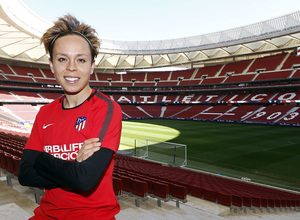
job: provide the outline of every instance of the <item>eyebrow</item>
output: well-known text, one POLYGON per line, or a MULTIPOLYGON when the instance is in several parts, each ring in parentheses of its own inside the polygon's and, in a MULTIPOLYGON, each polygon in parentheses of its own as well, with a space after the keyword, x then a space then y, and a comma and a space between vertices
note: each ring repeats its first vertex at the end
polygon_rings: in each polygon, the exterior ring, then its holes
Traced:
MULTIPOLYGON (((68 56, 68 54, 64 53, 58 53, 53 56, 68 56)), ((84 56, 89 57, 89 55, 85 54, 76 54, 76 57, 80 56, 84 56)))

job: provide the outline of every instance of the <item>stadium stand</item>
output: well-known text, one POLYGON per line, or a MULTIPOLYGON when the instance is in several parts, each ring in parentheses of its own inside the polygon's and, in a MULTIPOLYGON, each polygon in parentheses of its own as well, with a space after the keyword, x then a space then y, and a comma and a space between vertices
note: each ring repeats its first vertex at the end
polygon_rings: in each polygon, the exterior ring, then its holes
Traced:
MULTIPOLYGON (((229 122, 286 125, 300 126, 300 93, 298 89, 300 74, 299 70, 287 68, 283 65, 297 65, 298 59, 293 55, 284 53, 275 56, 267 57, 181 71, 158 72, 117 74, 96 73, 91 80, 91 86, 102 91, 111 97, 121 105, 124 120, 134 119, 157 118, 229 122), (261 65, 271 61, 273 65, 261 65)), ((113 183, 115 194, 120 200, 124 194, 134 198, 136 206, 140 206, 140 201, 146 201, 149 197, 157 199, 157 206, 162 206, 162 202, 175 201, 177 207, 187 202, 187 196, 191 196, 227 206, 234 210, 241 209, 273 210, 290 208, 299 209, 300 195, 289 192, 260 185, 182 168, 163 166, 162 164, 123 155, 117 155, 116 164, 114 172, 113 183)), ((61 89, 57 87, 51 71, 45 69, 23 68, 1 64, 3 78, 1 82, 6 87, 0 91, 0 114, 1 118, 0 127, 13 128, 9 133, 20 131, 28 137, 28 130, 22 130, 21 123, 33 123, 39 108, 44 104, 61 97, 61 89)), ((11 186, 11 179, 18 177, 18 168, 26 140, 20 136, 0 133, 0 169, 7 174, 7 183, 11 186)), ((43 191, 36 189, 36 202, 43 191)))
MULTIPOLYGON (((104 74, 105 76, 112 75, 115 81, 105 83, 98 81, 100 74, 91 82, 92 87, 102 86, 104 92, 111 97, 121 105, 124 120, 144 118, 164 118, 229 122, 292 125, 300 126, 300 109, 296 100, 300 100, 300 94, 297 89, 281 90, 254 90, 264 85, 254 85, 240 86, 241 83, 258 82, 293 78, 298 79, 299 72, 292 69, 286 70, 274 70, 258 73, 242 73, 252 61, 246 61, 228 67, 220 73, 221 67, 215 68, 209 68, 225 76, 218 76, 197 80, 202 84, 194 86, 214 86, 208 87, 193 88, 192 83, 197 81, 191 78, 200 68, 174 74, 174 72, 162 73, 147 73, 138 78, 137 73, 120 76, 115 74, 104 74), (243 89, 241 93, 230 90, 234 83, 239 83, 238 89, 243 89), (123 91, 121 87, 138 87, 142 87, 137 90, 123 91), (176 88, 183 82, 187 82, 191 88, 176 88), (178 81, 174 78, 182 77, 182 73, 187 73, 182 81, 178 81), (145 77, 153 82, 144 82, 145 77), (140 82, 128 82, 134 79, 140 82), (154 82, 159 77, 162 81, 154 82), (226 75, 232 71, 234 75, 226 75), (248 92, 247 88, 254 89, 248 92), (170 87, 167 91, 164 87, 170 87), (225 92, 228 88, 231 92, 225 92), (157 89, 159 85, 162 89, 157 89)), ((175 201, 177 207, 187 202, 187 195, 199 198, 229 207, 233 210, 255 210, 300 209, 300 196, 290 192, 247 182, 177 167, 169 167, 155 162, 117 154, 113 180, 113 185, 116 197, 121 200, 124 194, 134 198, 136 207, 140 207, 140 202, 145 202, 149 197, 157 200, 157 206, 161 207, 163 202, 175 201)), ((0 99, 2 103, 0 107, 0 116, 20 122, 33 122, 40 105, 33 106, 33 103, 46 100, 49 102, 62 96, 61 91, 52 87, 53 92, 40 88, 36 91, 30 90, 30 80, 22 80, 28 84, 29 91, 15 89, 20 87, 12 85, 10 91, 0 90, 0 99)), ((18 168, 26 140, 22 139, 18 135, 6 137, 6 133, 0 133, 0 168, 7 176, 7 183, 12 186, 12 178, 18 178, 18 168)), ((35 189, 36 203, 43 192, 39 189, 35 189)), ((7 127, 16 125, 2 119, 2 123, 7 127)), ((33 79, 31 76, 25 76, 23 72, 19 78, 33 79)), ((38 78, 45 83, 48 78, 38 78)), ((40 87, 34 84, 32 88, 40 87)), ((10 83, 15 81, 10 79, 10 83)))
POLYGON ((13 71, 14 72, 18 75, 26 76, 39 77, 44 77, 40 70, 36 68, 20 66, 11 66, 11 68, 13 71))
POLYGON ((226 78, 224 77, 213 77, 209 78, 204 78, 201 82, 200 84, 202 85, 209 84, 218 84, 223 82, 226 78))
POLYGON ((288 57, 284 63, 281 69, 292 69, 294 66, 298 66, 300 63, 300 58, 298 55, 297 57, 295 53, 290 53, 289 52, 288 57))
MULTIPOLYGON (((112 69, 105 56, 114 56, 108 52, 97 62, 99 66, 102 63, 107 66, 97 69, 91 77, 90 84, 94 89, 102 91, 121 105, 124 120, 137 119, 159 118, 185 120, 214 121, 236 123, 249 123, 288 126, 300 126, 300 86, 300 56, 296 56, 294 45, 290 42, 286 45, 280 45, 276 47, 276 38, 265 40, 269 44, 264 51, 249 45, 256 43, 256 38, 240 47, 236 45, 228 49, 225 43, 236 40, 228 38, 226 42, 221 42, 220 48, 214 48, 210 45, 200 45, 210 49, 181 52, 185 56, 170 56, 166 53, 165 57, 176 57, 180 60, 186 57, 190 63, 186 65, 190 69, 174 71, 153 72, 149 69, 145 72, 136 72, 131 70, 135 67, 130 67, 128 71, 119 71, 123 68, 112 69), (193 56, 204 58, 192 62, 193 56), (237 46, 238 50, 232 51, 237 46)), ((140 206, 140 201, 147 201, 150 197, 157 200, 157 206, 161 207, 163 202, 176 201, 176 206, 187 202, 187 197, 200 198, 218 204, 229 207, 233 210, 291 210, 299 212, 300 208, 300 197, 299 193, 250 182, 246 179, 235 179, 221 175, 207 173, 185 168, 172 166, 118 153, 113 175, 113 186, 116 197, 121 200, 124 194, 134 198, 136 206, 140 206)), ((4 55, 10 51, 3 50, 0 66, 0 171, 6 175, 8 185, 12 187, 12 179, 17 179, 20 161, 30 130, 23 125, 27 123, 32 124, 40 107, 62 96, 62 90, 58 85, 52 73, 42 60, 46 57, 40 57, 39 62, 26 61, 31 49, 23 53, 13 55, 7 59, 4 55), (24 59, 27 66, 22 66, 24 59)), ((156 60, 163 65, 176 65, 174 59, 170 63, 156 59, 147 54, 151 63, 148 67, 153 67, 156 60)), ((300 38, 289 29, 288 37, 289 41, 300 38)), ((39 195, 43 193, 43 189, 35 189, 37 203, 39 203, 39 195)), ((147 63, 136 54, 134 59, 142 64, 147 63)), ((224 40, 229 34, 224 32, 224 40)), ((132 56, 124 52, 122 56, 132 56)), ((160 52, 153 50, 148 50, 148 52, 160 52)), ((185 66, 185 61, 179 64, 185 66)), ((12 28, 7 24, 7 29, 12 28)))
POLYGON ((124 74, 122 75, 123 81, 142 82, 146 81, 145 80, 146 74, 143 72, 131 72, 128 74, 124 74))
POLYGON ((200 68, 199 69, 195 77, 195 79, 199 79, 205 77, 216 77, 217 73, 219 73, 219 72, 223 66, 224 65, 216 65, 212 66, 208 66, 200 68))
POLYGON ((299 195, 275 189, 257 185, 209 174, 201 173, 181 168, 162 166, 161 164, 136 158, 121 155, 117 155, 117 158, 114 173, 115 177, 122 179, 123 183, 123 190, 130 194, 138 195, 142 197, 153 194, 158 200, 158 204, 160 207, 160 200, 166 201, 171 198, 181 202, 186 202, 186 196, 189 194, 214 202, 233 207, 254 208, 281 208, 286 207, 288 201, 289 207, 295 207, 300 199, 299 195), (134 183, 137 179, 139 184, 142 182, 151 184, 142 184, 134 189, 134 183), (273 207, 271 200, 276 200, 279 202, 273 207))
POLYGON ((170 80, 178 80, 178 82, 180 78, 182 80, 185 79, 192 79, 192 77, 194 73, 195 72, 198 70, 192 69, 189 70, 175 71, 174 70, 171 74, 171 76, 170 80))
POLYGON ((224 83, 242 82, 248 82, 253 80, 256 75, 257 74, 239 74, 237 75, 233 75, 229 76, 225 79, 224 83))
POLYGON ((148 72, 146 78, 147 83, 149 81, 156 81, 156 80, 160 81, 164 81, 169 80, 169 79, 171 72, 148 72))
POLYGON ((287 70, 285 71, 268 72, 263 72, 259 73, 255 79, 255 81, 266 80, 276 79, 280 79, 289 78, 291 75, 293 71, 291 70, 287 70))
POLYGON ((99 81, 113 81, 117 82, 121 81, 121 74, 115 74, 99 73, 95 73, 96 77, 99 81))
POLYGON ((265 57, 261 57, 254 60, 253 64, 251 65, 247 72, 250 73, 248 72, 266 71, 276 70, 283 61, 285 56, 289 55, 285 53, 280 53, 282 54, 273 55, 265 57))
POLYGON ((219 75, 220 76, 225 76, 229 74, 234 74, 238 73, 242 74, 245 71, 252 61, 253 60, 242 60, 244 61, 231 62, 226 64, 219 75))

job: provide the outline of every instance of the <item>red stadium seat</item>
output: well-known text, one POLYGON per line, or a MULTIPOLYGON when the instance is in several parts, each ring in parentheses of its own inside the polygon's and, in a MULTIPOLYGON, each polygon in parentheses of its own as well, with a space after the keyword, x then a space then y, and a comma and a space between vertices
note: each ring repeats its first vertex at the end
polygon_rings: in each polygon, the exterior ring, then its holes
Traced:
POLYGON ((14 166, 14 175, 17 176, 18 176, 20 163, 21 162, 21 158, 17 156, 13 156, 14 166))
POLYGON ((163 199, 168 199, 170 194, 170 189, 168 184, 159 182, 154 182, 153 185, 153 193, 154 195, 163 199))
POLYGON ((203 198, 210 201, 215 202, 216 202, 217 198, 217 192, 213 191, 214 190, 203 189, 203 198))
POLYGON ((261 206, 262 203, 261 198, 256 197, 252 197, 252 204, 255 208, 256 207, 260 208, 262 205, 261 206))
POLYGON ((146 198, 148 193, 147 184, 148 183, 140 180, 132 179, 132 188, 131 193, 134 195, 138 196, 142 198, 146 198))
POLYGON ((217 199, 218 203, 223 205, 230 206, 232 205, 232 196, 228 194, 223 194, 225 193, 218 192, 217 195, 217 199))
POLYGON ((15 165, 13 159, 13 155, 9 153, 4 153, 4 155, 6 158, 7 165, 6 166, 6 171, 7 171, 12 174, 13 174, 15 169, 15 165))
POLYGON ((6 169, 7 165, 7 160, 6 159, 5 152, 1 150, 0 151, 0 166, 2 169, 6 169))
POLYGON ((124 176, 123 175, 119 177, 122 179, 123 183, 123 190, 127 192, 131 192, 131 189, 132 185, 131 187, 132 179, 130 177, 124 176))
POLYGON ((242 197, 241 196, 233 195, 232 196, 232 204, 233 206, 242 207, 242 197))
POLYGON ((273 208, 275 207, 275 200, 274 199, 270 199, 269 197, 268 202, 268 207, 273 208))
POLYGON ((243 196, 242 198, 243 204, 243 206, 248 207, 252 207, 252 198, 247 196, 243 196))
POLYGON ((172 197, 185 201, 187 196, 187 194, 188 192, 186 187, 181 185, 173 184, 169 184, 170 186, 171 193, 172 197))
POLYGON ((120 198, 122 195, 123 188, 123 184, 122 179, 115 177, 113 177, 113 186, 114 192, 117 198, 120 198))

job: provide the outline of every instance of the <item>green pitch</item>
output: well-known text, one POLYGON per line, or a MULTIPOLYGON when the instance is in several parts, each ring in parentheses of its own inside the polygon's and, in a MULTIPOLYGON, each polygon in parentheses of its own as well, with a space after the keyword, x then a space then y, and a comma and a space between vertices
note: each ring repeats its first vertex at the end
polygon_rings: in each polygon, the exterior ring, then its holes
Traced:
POLYGON ((120 150, 134 150, 134 139, 143 142, 148 138, 156 140, 172 142, 187 145, 188 156, 187 167, 234 177, 238 178, 245 177, 249 178, 253 181, 284 187, 300 191, 300 136, 298 127, 285 127, 248 124, 221 123, 192 121, 168 120, 160 120, 153 119, 147 120, 123 121, 123 126, 120 150))

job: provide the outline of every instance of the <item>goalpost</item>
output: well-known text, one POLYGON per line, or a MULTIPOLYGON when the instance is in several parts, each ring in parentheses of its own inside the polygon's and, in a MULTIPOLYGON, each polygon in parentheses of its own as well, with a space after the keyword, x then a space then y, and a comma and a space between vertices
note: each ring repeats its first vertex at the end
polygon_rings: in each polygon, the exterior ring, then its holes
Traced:
POLYGON ((147 143, 144 141, 140 141, 142 140, 135 139, 134 142, 134 154, 137 158, 138 157, 145 159, 148 155, 147 147, 147 143))
POLYGON ((148 139, 146 139, 146 151, 145 156, 149 159, 158 161, 166 163, 170 165, 171 166, 177 166, 182 167, 187 165, 187 145, 169 142, 164 142, 156 140, 148 139))

